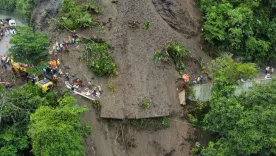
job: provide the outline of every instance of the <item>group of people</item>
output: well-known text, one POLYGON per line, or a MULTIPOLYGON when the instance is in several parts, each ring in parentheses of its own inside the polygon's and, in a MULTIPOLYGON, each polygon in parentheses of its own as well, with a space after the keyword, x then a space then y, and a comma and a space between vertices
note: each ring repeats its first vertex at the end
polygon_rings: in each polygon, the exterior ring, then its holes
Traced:
POLYGON ((265 69, 265 74, 267 75, 268 74, 272 74, 274 72, 274 68, 272 67, 267 66, 265 69))
POLYGON ((50 55, 54 54, 55 57, 57 57, 58 52, 62 52, 63 51, 68 52, 68 48, 70 44, 74 44, 76 42, 77 36, 75 29, 70 36, 69 34, 67 41, 64 41, 64 40, 61 42, 56 41, 54 45, 53 44, 53 49, 50 51, 49 52, 50 55))
POLYGON ((199 84, 203 83, 204 79, 203 75, 201 75, 199 76, 194 78, 193 81, 194 84, 199 84))
POLYGON ((4 36, 6 36, 6 37, 10 35, 10 34, 13 35, 11 34, 16 34, 16 30, 14 28, 6 27, 8 28, 1 27, 0 30, 0 40, 3 39, 4 36))
POLYGON ((204 80, 204 76, 202 75, 195 77, 191 80, 189 75, 187 74, 183 74, 181 77, 182 80, 186 83, 191 83, 191 82, 195 84, 199 84, 203 83, 204 80))
POLYGON ((58 68, 60 65, 60 60, 58 59, 56 60, 54 59, 48 62, 49 63, 48 67, 43 67, 42 69, 42 73, 45 78, 47 74, 50 74, 54 82, 56 82, 58 79, 58 75, 60 78, 63 74, 63 73, 60 68, 58 70, 58 68))

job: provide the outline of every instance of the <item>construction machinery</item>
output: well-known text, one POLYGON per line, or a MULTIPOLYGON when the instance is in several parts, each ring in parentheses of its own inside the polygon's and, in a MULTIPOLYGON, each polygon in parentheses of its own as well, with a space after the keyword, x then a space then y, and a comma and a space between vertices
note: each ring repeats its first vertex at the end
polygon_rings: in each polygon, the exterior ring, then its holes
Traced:
POLYGON ((49 91, 53 88, 54 84, 53 81, 50 80, 46 78, 45 78, 35 83, 41 87, 42 93, 45 93, 49 91))
POLYGON ((15 62, 12 60, 11 59, 12 69, 15 75, 19 75, 22 78, 28 80, 26 81, 30 80, 33 84, 36 84, 41 87, 42 93, 45 93, 52 89, 54 85, 57 81, 58 80, 57 75, 48 73, 47 71, 44 76, 40 76, 44 78, 43 79, 39 81, 37 81, 37 78, 29 74, 27 70, 28 68, 32 68, 33 66, 31 65, 20 63, 15 62))
POLYGON ((15 75, 18 76, 18 75, 23 78, 27 78, 28 74, 29 75, 27 71, 27 67, 29 67, 31 66, 26 64, 14 62, 14 61, 12 58, 11 61, 12 69, 15 75))

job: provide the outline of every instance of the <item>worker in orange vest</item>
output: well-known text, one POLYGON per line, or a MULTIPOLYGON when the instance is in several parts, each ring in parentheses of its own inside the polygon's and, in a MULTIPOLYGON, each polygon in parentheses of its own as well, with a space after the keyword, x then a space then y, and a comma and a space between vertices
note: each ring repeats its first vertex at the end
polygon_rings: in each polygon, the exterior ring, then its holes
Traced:
POLYGON ((187 74, 183 74, 182 77, 184 81, 184 82, 188 82, 189 80, 189 75, 187 74))

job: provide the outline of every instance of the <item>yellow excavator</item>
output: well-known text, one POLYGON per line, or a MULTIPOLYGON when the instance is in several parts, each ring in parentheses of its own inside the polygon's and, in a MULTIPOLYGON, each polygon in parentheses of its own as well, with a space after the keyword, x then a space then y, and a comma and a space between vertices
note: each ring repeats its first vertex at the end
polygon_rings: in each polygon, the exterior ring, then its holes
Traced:
POLYGON ((31 80, 32 83, 36 84, 41 87, 42 93, 46 93, 47 92, 53 88, 54 84, 52 80, 52 79, 45 78, 41 80, 36 82, 37 79, 33 76, 29 75, 28 70, 27 72, 27 68, 32 68, 32 66, 30 65, 25 64, 21 63, 14 62, 14 60, 11 60, 12 69, 15 75, 18 76, 18 75, 22 78, 24 79, 31 80))

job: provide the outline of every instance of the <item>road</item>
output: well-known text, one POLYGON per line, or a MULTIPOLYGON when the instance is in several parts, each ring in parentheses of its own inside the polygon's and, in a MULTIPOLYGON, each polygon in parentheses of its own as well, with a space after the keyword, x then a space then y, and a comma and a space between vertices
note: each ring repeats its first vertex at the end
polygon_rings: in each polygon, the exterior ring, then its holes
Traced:
MULTIPOLYGON (((17 26, 22 26, 26 25, 23 21, 22 23, 23 19, 22 21, 19 16, 13 13, 10 13, 3 11, 0 10, 0 19, 10 18, 15 19, 17 26)), ((10 49, 10 45, 9 42, 11 38, 11 35, 7 36, 5 36, 0 42, 0 56, 7 55, 8 49, 9 47, 10 49), (4 43, 7 42, 8 42, 8 47, 6 47, 4 43)))
POLYGON ((2 40, 0 42, 0 56, 2 56, 7 55, 8 51, 8 50, 10 47, 9 41, 11 40, 11 35, 7 36, 4 36, 2 40), (5 44, 5 42, 8 42, 8 48, 5 44))

